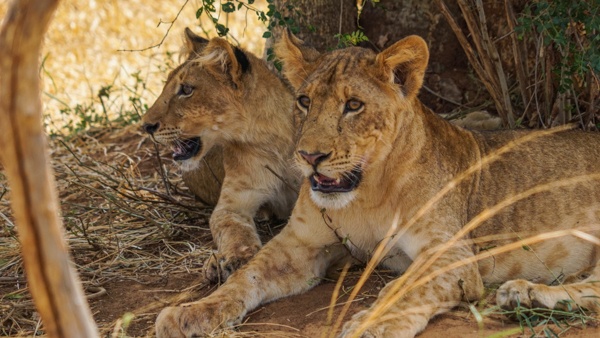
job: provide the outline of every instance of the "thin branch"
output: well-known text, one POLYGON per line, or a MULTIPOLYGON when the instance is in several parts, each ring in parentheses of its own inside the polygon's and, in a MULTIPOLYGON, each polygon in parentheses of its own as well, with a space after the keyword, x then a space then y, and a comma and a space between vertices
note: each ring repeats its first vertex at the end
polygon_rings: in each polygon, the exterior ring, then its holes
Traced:
POLYGON ((175 17, 172 21, 168 22, 164 22, 160 20, 157 26, 158 27, 162 24, 169 24, 169 26, 166 31, 160 42, 154 45, 141 49, 119 49, 116 51, 123 52, 140 52, 159 47, 163 44, 171 29, 181 13, 187 4, 188 4, 189 0, 186 0, 179 10, 175 17))

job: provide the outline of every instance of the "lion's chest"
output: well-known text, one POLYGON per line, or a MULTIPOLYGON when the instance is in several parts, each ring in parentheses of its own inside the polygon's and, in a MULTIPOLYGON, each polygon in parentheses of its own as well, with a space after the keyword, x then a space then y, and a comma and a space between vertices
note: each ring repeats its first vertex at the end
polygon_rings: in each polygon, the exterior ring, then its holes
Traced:
POLYGON ((380 258, 380 264, 388 268, 401 273, 405 271, 412 261, 407 253, 413 250, 408 243, 412 242, 407 238, 399 238, 393 234, 397 232, 399 220, 390 219, 387 217, 366 213, 360 213, 348 212, 337 217, 330 215, 332 229, 336 229, 337 236, 349 249, 354 257, 360 261, 365 263, 374 256, 377 251, 378 246, 382 243, 386 245, 380 258))

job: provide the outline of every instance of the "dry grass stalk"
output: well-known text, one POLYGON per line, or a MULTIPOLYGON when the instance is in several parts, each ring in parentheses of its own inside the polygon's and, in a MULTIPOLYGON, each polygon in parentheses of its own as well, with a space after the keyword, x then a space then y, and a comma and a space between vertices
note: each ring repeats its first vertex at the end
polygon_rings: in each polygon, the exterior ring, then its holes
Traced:
POLYGON ((475 0, 473 5, 465 0, 459 0, 458 3, 469 30, 475 49, 473 49, 467 38, 458 25, 449 11, 443 0, 437 0, 439 6, 442 13, 453 30, 465 52, 470 63, 485 86, 491 96, 500 115, 505 123, 512 129, 516 126, 514 113, 511 102, 506 79, 498 52, 488 32, 486 19, 481 0, 475 0), (478 15, 474 14, 472 7, 475 7, 478 15))
POLYGON ((379 320, 380 316, 387 310, 389 306, 396 302, 408 292, 430 281, 434 278, 456 268, 473 263, 479 260, 527 246, 549 239, 571 235, 578 237, 600 246, 600 239, 579 230, 560 230, 537 235, 482 252, 468 259, 451 264, 430 274, 424 275, 434 262, 452 247, 459 243, 467 234, 505 208, 534 194, 567 186, 588 182, 592 180, 600 180, 600 174, 578 176, 540 185, 526 191, 513 195, 491 208, 484 211, 475 217, 468 223, 446 243, 434 249, 430 253, 419 257, 428 257, 425 261, 416 260, 394 286, 388 294, 392 295, 386 301, 387 305, 376 309, 369 320, 379 320))
POLYGON ((532 117, 532 103, 531 105, 532 98, 530 88, 528 87, 529 79, 528 77, 529 71, 527 63, 527 48, 526 44, 519 40, 515 31, 515 29, 517 22, 516 16, 514 9, 510 0, 505 0, 505 9, 508 25, 511 32, 510 35, 514 59, 516 74, 520 91, 522 102, 525 103, 525 108, 523 114, 527 116, 531 121, 532 117))

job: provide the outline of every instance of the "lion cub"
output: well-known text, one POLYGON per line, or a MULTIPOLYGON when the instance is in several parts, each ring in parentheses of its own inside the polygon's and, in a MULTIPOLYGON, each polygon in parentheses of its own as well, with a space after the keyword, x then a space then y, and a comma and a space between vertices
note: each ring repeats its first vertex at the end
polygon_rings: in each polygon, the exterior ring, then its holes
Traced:
POLYGON ((294 113, 301 129, 294 157, 305 178, 288 225, 211 295, 197 302, 163 309, 156 321, 157 337, 180 337, 203 336, 217 328, 235 325, 252 309, 265 302, 308 290, 325 272, 327 267, 348 256, 368 258, 382 245, 383 251, 373 261, 404 274, 386 286, 370 309, 358 313, 342 328, 342 337, 411 337, 422 331, 433 316, 448 311, 464 300, 476 300, 481 296, 484 283, 504 283, 497 292, 497 303, 506 308, 523 306, 567 307, 599 310, 600 281, 600 135, 575 131, 505 132, 486 133, 469 131, 450 124, 422 105, 418 98, 428 60, 427 44, 415 35, 399 41, 379 54, 357 47, 320 54, 307 48, 294 36, 286 35, 275 48, 284 65, 284 73, 296 89, 296 105, 294 113), (583 271, 588 275, 581 282, 551 286, 546 284, 583 271))
POLYGON ((268 205, 271 212, 281 219, 288 218, 296 198, 299 176, 290 165, 294 145, 292 112, 290 108, 293 97, 289 88, 267 68, 266 62, 231 45, 223 39, 215 38, 209 41, 196 35, 186 28, 185 35, 189 55, 187 60, 170 73, 162 93, 143 117, 143 127, 157 142, 172 146, 174 159, 182 162, 183 178, 197 196, 214 190, 218 193, 204 197, 210 204, 218 195, 218 200, 209 222, 214 241, 219 251, 205 265, 206 277, 213 282, 226 280, 229 275, 257 252, 261 246, 253 219, 260 206, 268 205), (210 175, 224 176, 219 196, 219 186, 206 186, 207 182, 215 182, 210 175), (203 164, 207 161, 212 165, 212 169, 203 164))

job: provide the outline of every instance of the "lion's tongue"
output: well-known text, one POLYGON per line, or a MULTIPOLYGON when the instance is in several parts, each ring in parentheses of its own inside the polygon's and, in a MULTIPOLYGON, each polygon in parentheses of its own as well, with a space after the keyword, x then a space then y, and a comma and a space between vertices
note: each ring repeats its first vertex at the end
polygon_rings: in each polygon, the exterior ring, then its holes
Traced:
POLYGON ((185 160, 190 158, 196 155, 199 151, 201 147, 201 142, 200 138, 194 138, 190 139, 180 140, 172 146, 173 156, 174 160, 185 160))
POLYGON ((321 185, 326 186, 330 186, 339 185, 340 183, 340 181, 341 180, 328 177, 319 173, 316 173, 314 176, 316 181, 321 185))
POLYGON ((182 155, 186 153, 186 149, 180 145, 172 146, 173 156, 178 156, 182 155))

